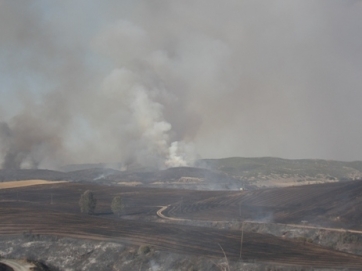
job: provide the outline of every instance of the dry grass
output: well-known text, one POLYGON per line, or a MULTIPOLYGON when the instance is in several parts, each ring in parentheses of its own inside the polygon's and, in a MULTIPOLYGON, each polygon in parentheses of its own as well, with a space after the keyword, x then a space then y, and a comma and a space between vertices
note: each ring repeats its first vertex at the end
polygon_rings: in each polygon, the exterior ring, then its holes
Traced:
POLYGON ((51 184, 64 183, 68 181, 56 181, 38 180, 24 180, 22 181, 14 181, 4 182, 0 183, 0 189, 6 189, 23 187, 30 186, 38 185, 51 184))

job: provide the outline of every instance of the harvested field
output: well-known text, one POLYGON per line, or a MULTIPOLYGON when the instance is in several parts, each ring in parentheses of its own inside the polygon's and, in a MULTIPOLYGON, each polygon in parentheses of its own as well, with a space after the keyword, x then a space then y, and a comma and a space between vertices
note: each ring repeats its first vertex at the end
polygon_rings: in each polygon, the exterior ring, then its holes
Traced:
MULTIPOLYGON (((151 222, 145 220, 156 219, 156 212, 163 206, 171 205, 165 213, 171 216, 198 220, 202 219, 210 221, 225 218, 229 219, 238 218, 240 201, 248 201, 249 205, 245 204, 241 212, 245 216, 253 212, 253 208, 260 206, 260 199, 274 199, 274 204, 278 206, 282 202, 293 202, 290 193, 279 192, 284 198, 277 199, 276 190, 230 192, 222 191, 199 191, 126 187, 119 187, 65 183, 58 183, 51 185, 40 185, 27 187, 11 188, 0 191, 0 234, 46 234, 98 240, 108 240, 138 244, 150 244, 164 250, 192 255, 198 255, 222 258, 221 246, 230 260, 239 260, 241 231, 225 230, 201 227, 151 222), (84 215, 79 213, 78 201, 80 194, 88 189, 94 191, 98 204, 95 216, 84 215), (121 195, 126 205, 125 218, 131 217, 135 220, 118 218, 110 213, 110 203, 114 195, 121 195)), ((362 269, 362 257, 327 249, 317 245, 289 240, 268 235, 249 232, 244 232, 242 260, 269 262, 308 266, 331 267, 345 267, 357 269, 362 269)))
POLYGON ((67 181, 56 181, 38 180, 24 180, 22 181, 14 181, 4 182, 0 183, 0 189, 5 189, 14 188, 31 186, 36 185, 54 184, 57 183, 64 183, 67 181))

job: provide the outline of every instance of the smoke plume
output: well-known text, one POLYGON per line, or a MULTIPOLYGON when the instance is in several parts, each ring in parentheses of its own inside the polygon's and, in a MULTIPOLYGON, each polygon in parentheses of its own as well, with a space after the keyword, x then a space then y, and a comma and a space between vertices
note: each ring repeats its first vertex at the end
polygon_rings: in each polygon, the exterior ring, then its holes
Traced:
POLYGON ((361 2, 352 0, 292 1, 232 0, 224 2, 207 0, 185 1, 161 0, 151 1, 60 1, 56 3, 45 1, 20 1, 0 0, 0 162, 3 168, 55 168, 64 164, 110 162, 136 163, 159 168, 191 165, 197 157, 254 156, 276 156, 288 158, 318 158, 348 160, 362 159, 361 128, 359 124, 362 79, 360 75, 362 71, 361 2))

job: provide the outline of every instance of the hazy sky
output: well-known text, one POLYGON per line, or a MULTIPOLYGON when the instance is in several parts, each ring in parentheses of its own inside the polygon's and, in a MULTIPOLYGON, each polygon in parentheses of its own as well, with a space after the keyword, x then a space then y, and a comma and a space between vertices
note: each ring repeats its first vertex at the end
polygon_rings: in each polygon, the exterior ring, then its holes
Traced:
POLYGON ((0 163, 5 167, 38 167, 50 168, 69 163, 132 161, 164 167, 190 164, 196 158, 275 156, 285 158, 316 158, 340 160, 362 160, 362 1, 350 0, 262 0, 178 0, 69 1, 0 0, 0 163))

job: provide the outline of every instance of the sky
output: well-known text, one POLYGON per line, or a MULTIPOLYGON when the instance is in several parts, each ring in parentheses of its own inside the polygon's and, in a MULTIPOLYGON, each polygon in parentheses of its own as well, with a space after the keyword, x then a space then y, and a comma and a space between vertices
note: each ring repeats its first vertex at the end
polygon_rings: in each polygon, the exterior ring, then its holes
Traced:
POLYGON ((156 0, 88 1, 0 0, 0 163, 2 168, 56 168, 62 165, 76 163, 138 163, 162 168, 191 165, 198 158, 247 157, 271 156, 292 159, 362 160, 362 105, 362 1, 352 0, 339 1, 335 0, 223 0, 156 0))

